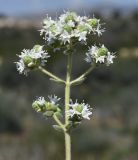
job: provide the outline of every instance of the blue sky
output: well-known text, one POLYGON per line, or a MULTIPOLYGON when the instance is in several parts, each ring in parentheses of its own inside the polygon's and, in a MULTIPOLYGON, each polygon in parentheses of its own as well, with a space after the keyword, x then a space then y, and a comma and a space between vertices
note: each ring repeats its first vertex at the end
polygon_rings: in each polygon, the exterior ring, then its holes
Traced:
POLYGON ((107 6, 112 6, 122 8, 132 8, 137 7, 138 9, 138 0, 0 0, 0 13, 3 13, 9 15, 16 15, 34 13, 40 13, 49 10, 53 10, 57 11, 61 9, 85 9, 85 8, 90 6, 95 8, 96 7, 104 5, 104 6, 109 5, 107 6))

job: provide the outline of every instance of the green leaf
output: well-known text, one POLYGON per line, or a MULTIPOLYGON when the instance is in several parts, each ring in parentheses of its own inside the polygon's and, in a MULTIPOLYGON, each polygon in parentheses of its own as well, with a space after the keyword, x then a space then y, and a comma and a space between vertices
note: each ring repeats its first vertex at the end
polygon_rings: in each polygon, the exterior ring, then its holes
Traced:
POLYGON ((52 117, 54 113, 53 111, 46 111, 43 115, 48 117, 52 117))
POLYGON ((58 125, 53 125, 53 128, 58 131, 61 132, 64 130, 58 125))

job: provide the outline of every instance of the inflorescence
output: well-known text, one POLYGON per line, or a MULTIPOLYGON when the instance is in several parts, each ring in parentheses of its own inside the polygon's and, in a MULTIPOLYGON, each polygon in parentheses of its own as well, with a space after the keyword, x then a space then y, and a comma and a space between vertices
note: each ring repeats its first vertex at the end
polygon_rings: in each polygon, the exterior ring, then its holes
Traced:
POLYGON ((48 17, 44 19, 43 23, 43 27, 40 31, 40 35, 49 43, 53 43, 56 39, 57 40, 61 42, 61 44, 66 44, 71 42, 71 40, 86 42, 87 38, 88 35, 93 34, 98 34, 98 36, 101 36, 104 31, 104 29, 100 23, 100 20, 95 18, 96 17, 90 18, 89 18, 85 16, 79 16, 74 12, 66 12, 66 13, 61 15, 60 17, 55 20, 52 20, 51 17, 48 17))
POLYGON ((21 75, 22 73, 26 75, 27 75, 29 71, 30 71, 36 68, 41 65, 42 66, 44 66, 47 61, 48 60, 46 59, 50 57, 47 52, 43 50, 43 46, 37 45, 36 45, 32 48, 34 49, 28 50, 30 49, 25 49, 20 53, 22 54, 17 56, 20 58, 19 62, 16 62, 17 69, 21 75))
POLYGON ((61 99, 56 97, 58 96, 53 95, 55 96, 48 96, 49 100, 45 100, 45 99, 44 97, 40 97, 35 100, 32 105, 32 107, 36 110, 34 111, 42 113, 45 117, 49 118, 47 117, 53 117, 54 113, 56 116, 60 116, 60 117, 62 116, 60 107, 59 106, 58 101, 61 99))
POLYGON ((92 114, 91 110, 90 105, 83 103, 85 102, 79 103, 78 104, 77 99, 75 103, 74 104, 72 100, 70 101, 71 103, 69 104, 70 108, 67 112, 69 119, 71 122, 80 122, 84 119, 90 120, 90 117, 88 117, 92 114))
POLYGON ((102 47, 92 46, 86 54, 86 59, 85 57, 86 62, 91 63, 99 63, 101 64, 104 63, 102 64, 106 63, 104 64, 109 65, 113 63, 113 60, 115 57, 114 53, 109 52, 109 51, 104 45, 100 46, 102 47))
MULTIPOLYGON (((89 18, 85 16, 79 16, 74 12, 70 12, 68 11, 55 20, 52 20, 52 18, 47 16, 44 20, 43 23, 43 27, 40 31, 40 35, 43 36, 44 39, 47 43, 47 45, 51 44, 58 41, 61 45, 65 45, 65 46, 71 43, 72 42, 81 42, 79 43, 86 42, 83 44, 87 45, 87 39, 88 35, 93 35, 93 37, 96 33, 100 37, 105 30, 102 26, 100 22, 100 19, 94 18, 96 17, 90 18, 89 18)), ((16 62, 17 70, 18 70, 20 74, 24 74, 27 75, 29 71, 30 71, 39 67, 40 66, 45 66, 48 57, 49 58, 50 57, 48 53, 43 49, 45 45, 44 46, 36 45, 31 50, 27 49, 24 49, 18 57, 20 58, 18 62, 16 62)), ((115 57, 114 53, 109 52, 109 50, 103 45, 101 47, 95 46, 90 46, 86 55, 85 61, 92 64, 92 63, 96 63, 110 65, 115 57)), ((57 48, 53 48, 53 53, 54 51, 57 48)), ((60 45, 59 48, 60 50, 60 45)))
MULTIPOLYGON (((35 100, 32 105, 32 106, 36 112, 42 113, 44 117, 49 118, 54 116, 55 115, 59 118, 63 117, 62 114, 60 106, 58 103, 61 98, 58 98, 58 97, 54 95, 55 96, 50 95, 52 96, 48 96, 48 101, 47 99, 46 101, 44 97, 40 97, 35 100)), ((70 127, 75 126, 81 123, 82 120, 85 119, 90 120, 90 115, 92 115, 92 111, 91 110, 90 105, 83 103, 85 102, 79 103, 78 104, 77 99, 75 103, 74 104, 72 100, 70 100, 70 104, 68 104, 70 108, 68 111, 66 111, 69 118, 70 123, 69 124, 70 127)))
MULTIPOLYGON (((47 16, 44 20, 42 29, 40 30, 40 34, 45 41, 45 46, 35 45, 32 50, 24 49, 19 56, 19 61, 15 62, 18 70, 20 74, 24 74, 27 75, 29 71, 39 68, 39 66, 45 66, 48 58, 50 57, 48 53, 44 48, 50 45, 53 47, 53 53, 56 48, 51 45, 54 43, 59 43, 59 50, 63 46, 67 47, 71 46, 73 51, 72 41, 74 43, 80 43, 86 45, 88 48, 88 50, 85 54, 86 56, 85 61, 91 64, 91 65, 96 64, 104 64, 108 65, 112 64, 116 54, 110 52, 104 45, 98 46, 95 45, 88 47, 87 43, 88 36, 90 35, 94 36, 95 35, 101 36, 105 30, 102 26, 99 19, 95 18, 96 17, 91 18, 84 16, 79 16, 74 12, 70 12, 68 11, 60 16, 55 20, 47 16)), ((45 117, 52 117, 55 115, 61 118, 62 114, 60 106, 58 103, 60 99, 55 96, 49 96, 47 101, 44 97, 40 97, 34 101, 32 105, 34 109, 38 112, 42 113, 45 117)), ((80 123, 84 118, 89 120, 92 113, 89 105, 84 103, 85 102, 79 103, 76 100, 75 104, 71 101, 69 105, 69 110, 66 111, 69 119, 70 123, 69 125, 74 126, 80 123)), ((66 48, 65 51, 68 51, 66 48)))

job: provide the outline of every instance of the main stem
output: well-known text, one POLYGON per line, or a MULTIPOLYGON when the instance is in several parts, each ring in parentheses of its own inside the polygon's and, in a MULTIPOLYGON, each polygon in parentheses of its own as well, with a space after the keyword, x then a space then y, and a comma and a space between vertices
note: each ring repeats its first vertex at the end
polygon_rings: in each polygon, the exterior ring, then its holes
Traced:
MULTIPOLYGON (((66 80, 65 95, 65 125, 67 126, 69 124, 69 120, 67 114, 66 110, 67 112, 69 109, 70 93, 70 83, 71 77, 72 61, 72 55, 70 52, 68 56, 67 71, 66 80)), ((71 132, 67 131, 63 133, 65 133, 65 153, 66 159, 64 160, 71 160, 71 140, 70 133, 71 132)))

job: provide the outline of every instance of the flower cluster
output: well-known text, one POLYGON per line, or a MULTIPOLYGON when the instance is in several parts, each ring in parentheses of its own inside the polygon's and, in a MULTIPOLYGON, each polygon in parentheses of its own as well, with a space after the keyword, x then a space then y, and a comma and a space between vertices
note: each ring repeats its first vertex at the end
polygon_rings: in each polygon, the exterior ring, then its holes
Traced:
POLYGON ((70 43, 72 38, 72 40, 75 40, 85 42, 86 42, 87 38, 87 35, 92 34, 90 33, 97 34, 98 34, 98 36, 102 35, 103 31, 104 33, 104 29, 102 29, 100 22, 100 20, 95 18, 96 17, 90 18, 89 18, 85 16, 79 16, 74 12, 67 12, 63 14, 57 19, 52 21, 51 17, 48 17, 44 19, 43 23, 43 27, 40 31, 40 33, 47 42, 52 43, 55 41, 53 40, 57 40, 61 41, 62 44, 70 43))
POLYGON ((84 119, 86 119, 90 120, 90 117, 89 117, 92 113, 89 105, 84 103, 85 102, 79 103, 77 101, 74 103, 71 101, 70 105, 69 103, 70 108, 67 112, 68 116, 69 116, 69 120, 73 123, 80 122, 84 119))
POLYGON ((56 97, 58 96, 53 95, 55 96, 48 96, 49 100, 50 101, 46 101, 44 97, 40 97, 33 102, 32 107, 36 110, 34 111, 42 113, 44 116, 48 117, 52 117, 55 113, 56 116, 61 117, 61 109, 59 107, 58 101, 61 99, 56 97))
POLYGON ((103 44, 101 47, 93 46, 89 49, 88 53, 86 53, 86 59, 85 57, 86 62, 91 63, 106 63, 104 64, 109 65, 113 63, 113 60, 115 57, 114 53, 109 52, 109 51, 103 44))
POLYGON ((40 65, 44 66, 47 61, 47 57, 48 58, 50 57, 47 52, 46 53, 43 49, 43 46, 37 45, 36 45, 32 48, 34 49, 28 50, 30 49, 25 49, 20 53, 22 54, 17 56, 20 58, 19 62, 15 62, 17 67, 17 69, 21 75, 22 73, 26 75, 27 75, 27 73, 31 70, 36 68, 40 65))
MULTIPOLYGON (((76 43, 83 44, 87 47, 87 40, 90 35, 96 35, 101 36, 104 31, 105 31, 100 22, 100 20, 94 17, 90 18, 85 16, 79 16, 74 12, 68 11, 61 15, 55 20, 48 16, 44 19, 43 23, 43 27, 40 31, 40 35, 46 40, 45 47, 47 51, 44 50, 44 46, 36 45, 31 49, 24 49, 19 56, 19 61, 15 62, 18 70, 20 74, 24 74, 27 75, 29 71, 39 68, 41 71, 49 76, 57 82, 61 82, 67 85, 68 81, 64 81, 40 66, 45 66, 47 60, 50 56, 47 52, 48 50, 49 53, 59 51, 70 56, 69 58, 73 57, 68 53, 74 53, 77 46, 76 43)), ((59 119, 62 116, 60 107, 58 103, 60 99, 55 95, 53 96, 49 96, 47 101, 44 97, 40 97, 33 102, 32 106, 35 110, 35 111, 40 113, 46 117, 53 117, 57 123, 57 125, 53 126, 57 129, 62 129, 65 131, 72 127, 76 127, 84 119, 90 120, 90 116, 92 115, 90 105, 83 103, 85 102, 79 103, 76 101, 74 104, 71 100, 70 104, 64 104, 69 106, 69 110, 65 110, 65 117, 68 116, 66 121, 69 121, 64 123, 66 124, 62 124, 59 119)), ((94 45, 89 48, 88 49, 85 60, 87 62, 94 65, 100 64, 104 64, 108 65, 112 64, 115 57, 114 53, 112 53, 103 45, 98 46, 94 45)), ((79 84, 93 68, 93 65, 83 75, 70 82, 70 84, 79 84)), ((68 60, 68 69, 70 69, 71 65, 68 60)), ((64 98, 67 99, 67 93, 64 98)), ((70 76, 72 75, 67 75, 70 76)))

